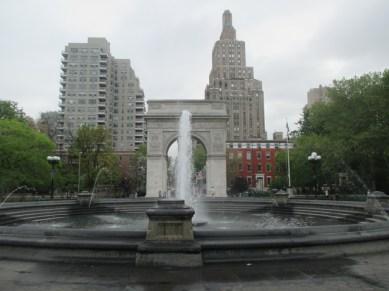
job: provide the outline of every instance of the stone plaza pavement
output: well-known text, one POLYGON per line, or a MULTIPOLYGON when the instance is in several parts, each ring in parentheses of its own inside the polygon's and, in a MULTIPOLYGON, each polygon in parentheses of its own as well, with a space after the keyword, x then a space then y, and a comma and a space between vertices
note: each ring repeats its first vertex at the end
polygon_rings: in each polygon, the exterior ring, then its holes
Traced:
POLYGON ((0 261, 0 290, 5 291, 34 290, 38 291, 61 290, 139 290, 143 291, 186 290, 212 291, 291 290, 389 290, 389 253, 378 254, 320 260, 301 260, 289 261, 253 262, 230 264, 218 264, 208 265, 202 268, 175 269, 171 268, 160 269, 154 268, 136 268, 132 266, 116 264, 114 265, 41 263, 20 261, 0 261))

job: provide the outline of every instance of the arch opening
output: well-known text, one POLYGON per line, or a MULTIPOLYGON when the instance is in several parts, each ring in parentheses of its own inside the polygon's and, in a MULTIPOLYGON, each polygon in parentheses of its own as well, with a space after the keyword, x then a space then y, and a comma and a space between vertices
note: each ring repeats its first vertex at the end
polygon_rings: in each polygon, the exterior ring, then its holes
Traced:
MULTIPOLYGON (((192 197, 198 197, 205 196, 207 192, 207 152, 206 148, 204 144, 201 140, 196 137, 192 135, 192 179, 191 177, 192 185, 192 197)), ((178 150, 178 142, 176 137, 168 145, 166 151, 167 179, 167 195, 170 197, 175 197, 176 181, 176 162, 178 150)))

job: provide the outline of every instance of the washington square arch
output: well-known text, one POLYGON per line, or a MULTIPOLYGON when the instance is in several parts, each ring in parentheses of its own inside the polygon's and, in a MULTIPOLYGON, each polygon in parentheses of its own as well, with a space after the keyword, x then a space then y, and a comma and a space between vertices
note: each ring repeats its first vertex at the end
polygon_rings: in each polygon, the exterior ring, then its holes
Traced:
POLYGON ((226 196, 226 123, 228 118, 224 102, 197 100, 150 100, 148 103, 148 111, 145 117, 147 125, 147 180, 146 193, 147 197, 157 197, 162 193, 167 193, 167 153, 170 146, 178 137, 178 123, 182 110, 189 110, 192 114, 192 138, 201 142, 207 152, 206 171, 206 190, 207 196, 216 196, 221 197, 226 196))

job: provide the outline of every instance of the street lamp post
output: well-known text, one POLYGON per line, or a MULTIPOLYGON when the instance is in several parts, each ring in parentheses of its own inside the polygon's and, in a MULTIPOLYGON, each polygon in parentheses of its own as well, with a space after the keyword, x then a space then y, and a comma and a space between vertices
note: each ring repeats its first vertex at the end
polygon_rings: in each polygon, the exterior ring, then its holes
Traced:
POLYGON ((318 171, 317 167, 321 160, 321 156, 316 153, 317 152, 312 152, 310 156, 308 156, 308 160, 312 165, 314 175, 315 185, 315 192, 317 193, 319 192, 318 179, 318 171))
POLYGON ((80 181, 81 177, 80 179, 81 173, 81 156, 82 152, 79 152, 78 161, 78 193, 80 193, 80 181))
POLYGON ((47 159, 48 163, 51 164, 52 167, 51 172, 51 199, 55 198, 54 197, 54 183, 55 167, 59 162, 60 161, 60 157, 58 156, 48 156, 47 159))

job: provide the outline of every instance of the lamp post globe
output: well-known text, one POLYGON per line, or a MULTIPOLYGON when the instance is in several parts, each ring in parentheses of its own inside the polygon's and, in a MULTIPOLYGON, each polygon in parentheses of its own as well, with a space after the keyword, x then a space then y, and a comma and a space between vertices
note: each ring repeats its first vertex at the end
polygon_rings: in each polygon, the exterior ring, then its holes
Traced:
POLYGON ((321 162, 322 157, 315 152, 313 152, 308 156, 308 160, 312 165, 314 176, 315 184, 314 189, 315 187, 315 192, 317 193, 319 192, 318 177, 318 168, 317 170, 320 160, 321 162))

